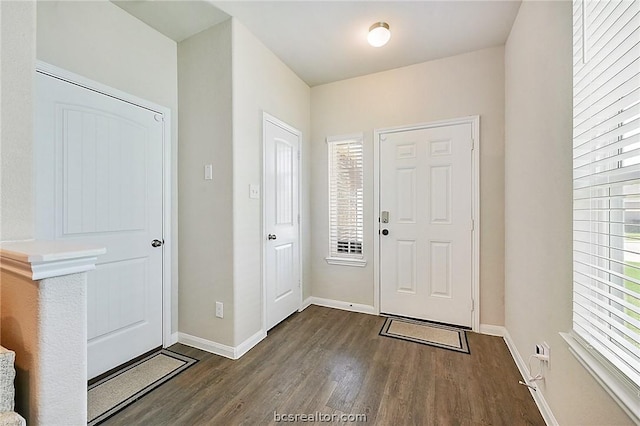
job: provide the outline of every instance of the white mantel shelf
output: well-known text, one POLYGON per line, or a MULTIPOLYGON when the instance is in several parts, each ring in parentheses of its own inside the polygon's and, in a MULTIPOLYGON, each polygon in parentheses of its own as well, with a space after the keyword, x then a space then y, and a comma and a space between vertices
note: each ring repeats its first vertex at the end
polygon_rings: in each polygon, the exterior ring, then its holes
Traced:
POLYGON ((0 268, 19 275, 34 281, 48 278, 84 272, 95 269, 95 264, 98 256, 107 252, 104 247, 81 245, 76 243, 60 241, 33 241, 0 242, 0 268))

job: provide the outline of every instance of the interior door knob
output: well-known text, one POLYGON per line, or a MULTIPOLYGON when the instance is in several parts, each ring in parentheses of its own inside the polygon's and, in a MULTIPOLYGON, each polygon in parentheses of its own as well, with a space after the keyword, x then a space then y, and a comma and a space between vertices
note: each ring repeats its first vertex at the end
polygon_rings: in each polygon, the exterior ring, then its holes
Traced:
POLYGON ((159 247, 163 245, 163 241, 157 240, 159 239, 154 239, 151 243, 152 247, 159 247))
POLYGON ((276 240, 277 238, 278 237, 274 234, 268 234, 268 240, 276 240))
POLYGON ((384 229, 380 232, 383 233, 381 234, 385 236, 389 234, 389 233, 388 229, 384 229))

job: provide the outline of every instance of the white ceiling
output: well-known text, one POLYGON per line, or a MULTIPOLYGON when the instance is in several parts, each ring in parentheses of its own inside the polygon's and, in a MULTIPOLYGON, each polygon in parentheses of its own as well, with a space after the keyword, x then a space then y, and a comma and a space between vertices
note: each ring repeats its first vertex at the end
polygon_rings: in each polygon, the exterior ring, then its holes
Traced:
POLYGON ((520 1, 323 1, 214 1, 147 1, 113 1, 119 6, 174 40, 179 41, 223 20, 229 15, 234 16, 255 35, 299 76, 311 86, 386 70, 504 44, 508 36, 520 5, 520 1), (373 48, 366 43, 366 36, 370 25, 378 21, 385 21, 389 24, 392 35, 390 42, 381 48, 373 48))

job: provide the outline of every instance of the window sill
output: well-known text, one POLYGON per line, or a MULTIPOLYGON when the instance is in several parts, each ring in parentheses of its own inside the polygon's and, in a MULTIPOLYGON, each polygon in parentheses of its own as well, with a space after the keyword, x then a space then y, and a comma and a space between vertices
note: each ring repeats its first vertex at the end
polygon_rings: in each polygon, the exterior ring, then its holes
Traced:
POLYGON ((640 424, 640 402, 638 390, 634 389, 633 385, 629 383, 609 368, 599 359, 599 355, 597 355, 571 333, 559 333, 569 346, 569 350, 585 368, 605 390, 631 418, 635 423, 640 424))
POLYGON ((325 258, 328 264, 344 266, 365 267, 367 263, 367 261, 363 259, 342 258, 330 257, 325 258))

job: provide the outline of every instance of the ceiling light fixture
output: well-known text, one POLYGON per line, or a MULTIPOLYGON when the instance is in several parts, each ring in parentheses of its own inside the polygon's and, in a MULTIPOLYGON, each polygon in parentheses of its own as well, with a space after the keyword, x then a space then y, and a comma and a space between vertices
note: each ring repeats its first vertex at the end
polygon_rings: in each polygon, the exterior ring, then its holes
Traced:
POLYGON ((367 37, 368 42, 371 46, 376 47, 380 47, 384 45, 390 40, 391 34, 389 29, 389 25, 385 22, 377 22, 372 25, 369 29, 369 33, 367 37))

